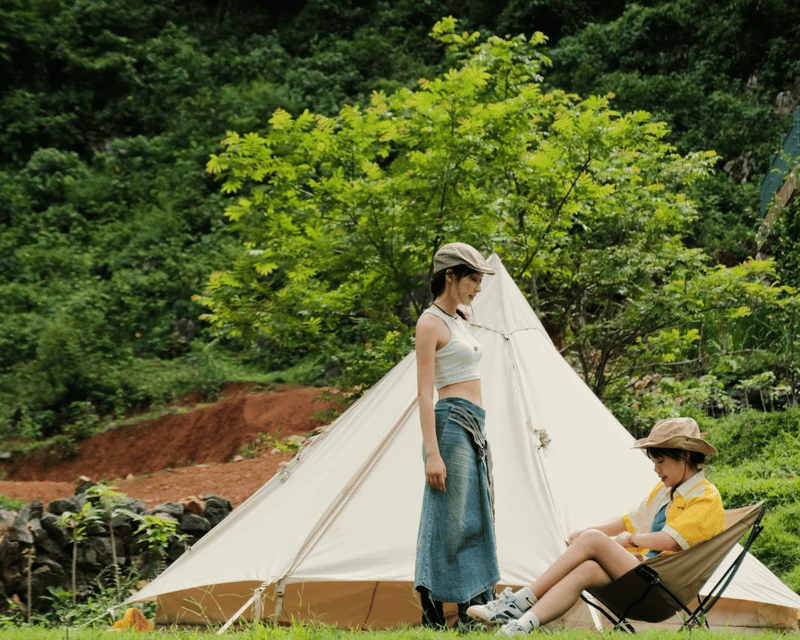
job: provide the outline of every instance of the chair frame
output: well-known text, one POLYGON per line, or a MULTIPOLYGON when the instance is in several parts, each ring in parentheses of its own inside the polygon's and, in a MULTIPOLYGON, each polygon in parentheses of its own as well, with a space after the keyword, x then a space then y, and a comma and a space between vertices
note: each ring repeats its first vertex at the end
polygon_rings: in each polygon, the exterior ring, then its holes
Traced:
POLYGON ((625 580, 629 582, 637 582, 644 585, 643 593, 631 600, 623 611, 615 611, 607 604, 601 601, 599 605, 597 595, 590 594, 592 599, 585 594, 580 595, 583 601, 604 615, 614 626, 614 630, 623 630, 634 635, 635 630, 629 621, 630 612, 645 600, 654 589, 659 593, 662 607, 671 608, 673 613, 684 612, 687 616, 680 628, 689 629, 704 625, 708 627, 707 617, 709 612, 719 599, 734 577, 753 543, 763 529, 761 522, 765 512, 765 505, 761 503, 759 512, 753 523, 749 528, 749 535, 740 552, 704 598, 697 594, 698 606, 692 610, 665 584, 656 570, 645 564, 641 564, 631 570, 614 582, 625 580))

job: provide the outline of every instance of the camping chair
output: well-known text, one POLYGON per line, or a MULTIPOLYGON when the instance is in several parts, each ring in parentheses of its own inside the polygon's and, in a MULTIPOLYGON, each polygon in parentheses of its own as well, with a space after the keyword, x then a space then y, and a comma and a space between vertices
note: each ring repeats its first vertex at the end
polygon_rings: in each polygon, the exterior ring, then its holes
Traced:
POLYGON ((614 624, 614 629, 622 629, 632 633, 636 633, 628 620, 658 623, 681 611, 688 615, 680 628, 691 628, 706 623, 706 616, 733 578, 753 542, 763 528, 761 522, 764 512, 764 503, 760 502, 751 506, 726 511, 723 531, 712 538, 683 551, 649 558, 607 586, 587 590, 591 597, 581 596, 584 601, 599 611, 614 624), (723 575, 702 600, 698 592, 749 528, 750 533, 740 553, 733 559, 723 575), (700 604, 693 610, 688 609, 688 605, 696 597, 700 604))

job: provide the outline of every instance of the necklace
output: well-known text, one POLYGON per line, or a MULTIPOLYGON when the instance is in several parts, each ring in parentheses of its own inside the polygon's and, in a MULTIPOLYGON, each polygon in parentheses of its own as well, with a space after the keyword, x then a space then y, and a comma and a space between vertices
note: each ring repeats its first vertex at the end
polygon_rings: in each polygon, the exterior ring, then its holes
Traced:
POLYGON ((439 309, 444 313, 450 317, 455 318, 457 317, 457 314, 451 314, 449 313, 440 306, 434 302, 432 304, 439 309))
POLYGON ((435 302, 431 303, 446 315, 454 320, 462 335, 466 337, 467 340, 476 352, 479 350, 479 345, 475 339, 464 326, 466 323, 461 318, 462 322, 458 322, 459 318, 458 314, 451 315, 435 302))

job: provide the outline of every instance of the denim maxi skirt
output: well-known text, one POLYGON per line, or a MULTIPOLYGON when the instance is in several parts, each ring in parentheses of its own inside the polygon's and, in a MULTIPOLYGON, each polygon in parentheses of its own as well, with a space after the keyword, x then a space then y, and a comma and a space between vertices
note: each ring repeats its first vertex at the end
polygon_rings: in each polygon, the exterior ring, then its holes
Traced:
POLYGON ((494 587, 499 580, 499 570, 496 549, 491 461, 491 456, 484 432, 485 410, 464 398, 448 397, 438 401, 435 408, 436 432, 440 451, 446 466, 446 492, 436 491, 425 483, 416 554, 415 589, 427 588, 433 601, 464 603, 484 593, 492 600, 494 587))

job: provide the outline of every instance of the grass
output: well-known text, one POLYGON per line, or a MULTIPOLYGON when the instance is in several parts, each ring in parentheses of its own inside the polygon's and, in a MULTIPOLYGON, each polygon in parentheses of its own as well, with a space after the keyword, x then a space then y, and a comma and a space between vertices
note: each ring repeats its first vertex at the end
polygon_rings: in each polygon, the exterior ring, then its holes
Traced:
MULTIPOLYGON (((490 632, 473 632, 463 635, 450 631, 438 632, 426 629, 412 628, 383 631, 354 631, 322 626, 307 626, 275 627, 267 625, 254 625, 243 630, 227 631, 222 637, 232 640, 458 640, 463 637, 484 640, 496 637, 490 632)), ((49 629, 33 627, 5 627, 0 632, 4 640, 96 640, 108 638, 106 628, 62 629, 49 629)), ((688 637, 704 640, 773 640, 786 634, 777 632, 744 633, 729 631, 713 631, 695 630, 691 632, 679 632, 665 629, 644 631, 635 636, 640 640, 681 640, 688 637)), ((630 636, 621 632, 596 632, 580 630, 565 630, 553 632, 545 631, 535 635, 551 636, 555 640, 597 640, 602 639, 621 640, 630 636)), ((216 636, 215 629, 157 631, 158 637, 173 640, 193 640, 201 638, 210 640, 216 636)), ((119 631, 112 636, 118 640, 142 640, 144 634, 134 631, 119 631)))

